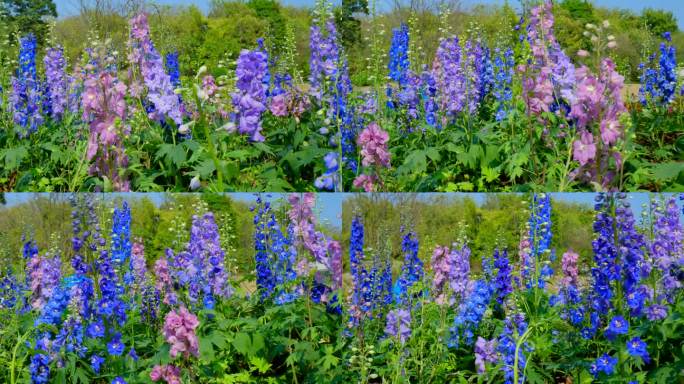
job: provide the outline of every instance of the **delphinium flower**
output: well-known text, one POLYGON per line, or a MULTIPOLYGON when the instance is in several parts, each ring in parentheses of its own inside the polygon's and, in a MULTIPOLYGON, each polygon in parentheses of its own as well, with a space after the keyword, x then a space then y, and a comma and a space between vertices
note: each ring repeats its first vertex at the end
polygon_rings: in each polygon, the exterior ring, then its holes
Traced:
POLYGON ((618 235, 617 239, 619 243, 618 252, 619 262, 621 269, 621 277, 617 283, 622 285, 621 290, 624 296, 631 315, 636 316, 641 314, 645 301, 650 294, 644 291, 645 287, 641 285, 643 278, 647 276, 649 271, 645 262, 644 256, 647 245, 644 235, 638 231, 630 205, 623 194, 618 194, 617 199, 617 205, 615 209, 616 221, 618 235))
POLYGON ((494 268, 497 270, 493 281, 493 285, 495 290, 497 303, 500 305, 504 304, 507 297, 513 292, 512 279, 511 273, 512 271, 509 262, 507 248, 500 252, 498 248, 494 252, 493 260, 494 268))
POLYGON ((653 238, 649 247, 652 260, 650 264, 660 273, 659 283, 657 289, 657 301, 664 299, 672 303, 676 295, 682 288, 682 282, 678 279, 678 275, 684 266, 684 230, 680 221, 680 211, 676 203, 676 197, 673 196, 662 202, 652 201, 652 209, 654 217, 653 224, 653 238))
POLYGON ((401 273, 397 281, 398 289, 397 302, 401 305, 408 304, 410 308, 411 301, 411 296, 409 291, 413 285, 423 279, 423 263, 418 256, 419 244, 416 233, 412 231, 407 231, 404 235, 402 241, 402 251, 404 254, 404 262, 401 273))
POLYGON ((132 248, 130 237, 131 213, 127 202, 125 200, 120 208, 115 208, 112 219, 113 219, 111 238, 111 258, 115 268, 119 272, 126 262, 131 260, 130 259, 132 248))
POLYGON ((199 342, 195 331, 199 323, 197 317, 188 311, 185 307, 181 307, 179 311, 173 310, 166 315, 163 327, 163 334, 167 343, 171 344, 170 354, 172 358, 176 358, 179 354, 187 359, 191 355, 199 357, 199 342))
POLYGON ((84 84, 85 88, 82 101, 83 105, 84 120, 88 122, 90 127, 90 135, 86 155, 87 161, 94 161, 90 169, 90 174, 108 178, 115 190, 124 192, 130 190, 129 182, 122 174, 128 164, 128 160, 123 143, 123 137, 128 134, 129 129, 121 123, 126 115, 127 106, 125 98, 127 87, 113 75, 107 71, 102 73, 89 75, 84 84))
POLYGON ((350 315, 350 320, 348 324, 348 328, 353 328, 359 325, 364 315, 361 308, 364 304, 364 296, 362 290, 362 286, 363 282, 366 278, 366 272, 363 264, 364 256, 364 228, 362 220, 359 216, 355 216, 352 220, 349 248, 350 262, 351 288, 349 309, 350 315))
POLYGON ((170 52, 165 55, 165 64, 166 72, 168 73, 171 84, 176 88, 181 87, 180 71, 179 58, 179 53, 176 51, 170 52))
POLYGON ((236 119, 237 129, 239 133, 249 135, 251 140, 257 142, 266 140, 261 132, 262 126, 262 113, 266 111, 267 89, 264 85, 263 81, 267 73, 268 67, 268 57, 266 53, 260 50, 242 50, 237 61, 236 75, 237 79, 236 86, 236 92, 232 94, 233 103, 236 113, 236 119))
POLYGON ((70 263, 77 274, 85 274, 92 270, 92 266, 88 261, 88 253, 96 251, 98 246, 104 246, 106 242, 101 233, 97 216, 95 212, 95 202, 93 196, 88 194, 75 194, 70 196, 70 204, 72 208, 71 216, 72 220, 72 230, 73 236, 71 241, 74 254, 70 263))
POLYGON ((147 279, 147 267, 145 257, 144 245, 141 242, 137 241, 132 243, 129 264, 129 269, 124 277, 124 282, 128 285, 132 285, 131 290, 135 293, 139 293, 143 288, 147 279))
POLYGON ((549 194, 534 194, 530 206, 531 213, 528 222, 528 228, 527 239, 524 238, 526 248, 522 252, 528 253, 523 257, 521 257, 522 269, 522 275, 527 288, 531 288, 536 287, 544 289, 545 283, 551 276, 554 273, 550 266, 550 260, 549 255, 553 253, 550 248, 552 236, 551 223, 551 203, 549 194))
POLYGON ((19 66, 16 76, 12 76, 12 92, 10 98, 10 102, 12 106, 14 122, 18 129, 18 135, 21 139, 37 131, 38 127, 43 124, 43 117, 41 109, 41 92, 37 77, 36 64, 36 37, 32 34, 20 38, 19 57, 19 66))
POLYGON ((546 2, 531 9, 527 32, 527 41, 529 42, 532 55, 531 61, 526 65, 520 65, 517 70, 523 74, 523 96, 529 114, 537 116, 544 112, 554 112, 559 113, 564 112, 559 108, 560 98, 573 99, 572 90, 574 83, 574 67, 556 39, 553 31, 554 19, 552 11, 553 6, 551 1, 546 2))
POLYGON ((4 270, 0 269, 0 309, 10 309, 21 306, 20 300, 22 295, 20 293, 25 291, 25 288, 14 273, 10 270, 4 270))
POLYGON ((562 268, 563 276, 561 281, 558 295, 552 295, 550 299, 551 305, 562 304, 562 309, 561 318, 569 321, 574 325, 579 325, 584 321, 585 309, 582 303, 582 299, 579 288, 579 276, 578 265, 579 255, 571 250, 569 250, 562 255, 562 268))
POLYGON ((498 362, 497 343, 497 339, 487 340, 479 336, 478 337, 475 346, 474 350, 475 356, 475 365, 476 365, 478 374, 484 374, 486 371, 486 364, 488 363, 492 364, 498 362))
POLYGON ((175 93, 175 87, 165 70, 163 59, 151 40, 147 14, 141 13, 130 20, 130 34, 128 45, 130 50, 128 58, 134 69, 139 69, 147 90, 147 99, 154 107, 149 113, 151 120, 161 120, 166 117, 171 118, 179 128, 183 123, 182 112, 179 96, 175 93))
MULTIPOLYGON (((618 250, 615 243, 614 236, 615 220, 611 213, 614 201, 611 197, 600 193, 596 198, 595 208, 597 212, 594 223, 594 232, 596 236, 592 243, 595 265, 592 269, 592 276, 593 280, 589 298, 590 305, 592 310, 599 315, 606 315, 613 306, 611 301, 615 294, 610 281, 617 281, 620 277, 620 271, 618 263, 618 250)), ((595 332, 596 328, 591 330, 595 332)))
POLYGON ((388 312, 386 318, 385 336, 397 338, 401 344, 404 344, 409 338, 411 334, 411 312, 407 309, 400 308, 398 309, 394 309, 388 312))
POLYGON ((657 68, 653 68, 654 64, 655 54, 650 57, 650 61, 648 66, 642 63, 639 67, 642 69, 641 86, 639 92, 641 103, 646 106, 649 101, 653 103, 657 106, 666 106, 674 101, 676 96, 677 88, 677 71, 676 50, 672 43, 671 32, 665 32, 662 37, 665 41, 660 43, 660 55, 657 68))
POLYGON ((517 338, 521 336, 527 329, 527 322, 522 314, 509 314, 504 321, 504 327, 497 339, 497 345, 496 349, 500 356, 500 361, 503 365, 504 379, 504 384, 520 384, 525 382, 525 375, 526 357, 524 353, 524 348, 517 349, 517 338), (515 373, 514 368, 516 360, 516 350, 518 353, 517 369, 520 374, 518 378, 518 383, 515 383, 515 373))
POLYGON ((624 335, 628 333, 629 329, 629 323, 623 316, 618 315, 611 318, 605 331, 605 335, 607 339, 613 341, 619 335, 624 335))
POLYGON ((647 344, 642 340, 638 337, 635 337, 627 341, 627 350, 630 356, 634 357, 638 357, 645 363, 649 363, 650 357, 647 348, 647 344))
POLYGON ((154 269, 154 273, 156 277, 156 283, 155 288, 162 297, 162 302, 168 305, 175 305, 177 302, 177 296, 174 289, 173 282, 168 261, 164 258, 161 258, 155 261, 154 269))
MULTIPOLYGON (((287 229, 287 235, 284 235, 276 218, 273 214, 269 221, 269 225, 270 250, 273 254, 273 264, 272 268, 275 276, 275 296, 274 301, 278 304, 282 304, 290 302, 298 297, 298 293, 292 289, 292 282, 296 280, 297 274, 294 269, 294 265, 297 259, 297 253, 296 249, 293 245, 293 226, 289 225, 287 229)), ((318 296, 318 300, 320 303, 320 296, 318 296)))
POLYGON ((480 322, 483 318, 493 296, 493 289, 487 281, 483 279, 479 279, 475 281, 472 290, 459 307, 450 332, 449 346, 457 348, 464 345, 469 346, 473 344, 474 340, 475 332, 478 328, 480 322))
POLYGON ((616 72, 615 62, 607 58, 601 61, 598 76, 593 75, 587 67, 583 66, 575 72, 577 84, 575 94, 570 103, 570 110, 569 117, 573 119, 579 136, 573 144, 573 156, 581 165, 572 173, 576 178, 596 181, 605 186, 611 182, 615 173, 609 169, 609 161, 612 157, 619 167, 621 159, 617 144, 624 135, 624 128, 619 118, 626 110, 621 94, 624 84, 624 78, 616 72))
POLYGON ((450 251, 449 247, 437 246, 433 252, 430 265, 431 265, 434 273, 431 293, 435 296, 435 301, 439 304, 445 304, 450 303, 450 297, 448 284, 451 279, 454 269, 455 259, 455 255, 450 251))
POLYGON ((340 181, 339 172, 340 166, 338 153, 334 152, 330 152, 324 156, 324 162, 326 169, 323 175, 319 176, 314 183, 315 187, 320 190, 333 191, 337 190, 340 186, 340 181))
POLYGON ((31 307, 35 310, 40 311, 48 301, 56 287, 59 286, 61 278, 61 261, 59 257, 47 255, 41 257, 36 254, 30 257, 27 261, 27 277, 31 294, 30 301, 31 307))
POLYGON ((465 75, 462 66, 462 54, 459 38, 455 37, 445 38, 441 40, 437 50, 432 70, 437 90, 437 102, 442 115, 441 125, 444 126, 461 112, 464 108, 466 104, 465 75))
POLYGON ((326 91, 327 83, 332 79, 333 85, 338 74, 339 56, 340 52, 337 42, 337 31, 333 20, 330 20, 325 23, 326 31, 325 36, 319 24, 312 25, 310 31, 310 72, 309 81, 311 86, 310 92, 320 104, 326 91))
POLYGON ((418 118, 418 106, 420 99, 419 87, 421 81, 420 77, 415 75, 410 69, 410 64, 408 55, 409 49, 409 29, 406 24, 402 24, 400 28, 395 28, 393 32, 389 55, 390 59, 388 65, 390 81, 396 83, 396 88, 391 82, 387 87, 387 106, 392 109, 397 109, 404 113, 408 121, 407 131, 412 130, 411 121, 418 118))
POLYGON ((256 280, 257 286, 261 291, 262 298, 270 297, 275 287, 275 277, 271 267, 272 263, 271 256, 268 251, 268 221, 270 217, 271 207, 269 201, 263 201, 259 195, 256 201, 256 206, 251 209, 256 211, 254 218, 255 229, 254 234, 256 269, 256 280))
POLYGON ((361 132, 358 138, 358 144, 361 148, 362 164, 365 167, 371 168, 375 171, 370 174, 363 174, 357 177, 354 181, 355 188, 362 188, 367 192, 371 192, 375 190, 376 184, 382 182, 378 174, 380 169, 390 167, 390 154, 387 146, 389 139, 388 133, 382 130, 378 123, 372 122, 361 132))
POLYGON ((605 353, 599 357, 591 364, 590 371, 595 378, 599 378, 600 374, 602 373, 608 376, 610 376, 614 374, 616 366, 618 362, 617 358, 613 357, 606 353, 605 353))
POLYGON ((435 128, 439 128, 442 126, 438 124, 437 117, 438 110, 437 97, 437 86, 433 72, 429 71, 427 65, 425 65, 421 74, 421 96, 424 110, 425 120, 428 125, 435 128))
POLYGON ((181 384, 180 373, 180 368, 176 366, 172 365, 155 365, 150 373, 150 379, 155 382, 163 380, 168 384, 181 384))
POLYGON ((110 384, 127 384, 127 381, 123 378, 119 376, 117 376, 111 380, 110 384))
POLYGON ((31 362, 29 368, 31 376, 31 382, 35 384, 48 384, 50 377, 50 359, 47 355, 40 353, 31 356, 31 362))
POLYGON ((46 112, 55 120, 60 120, 63 116, 67 108, 67 101, 68 80, 66 76, 66 61, 62 47, 58 46, 53 48, 48 49, 44 58, 46 82, 46 90, 44 106, 49 105, 49 111, 46 112))
POLYGON ((232 295, 233 290, 228 281, 228 277, 225 267, 225 254, 220 244, 220 237, 218 229, 213 213, 209 212, 202 216, 194 217, 189 241, 186 249, 193 257, 196 261, 196 265, 202 268, 197 271, 202 277, 205 288, 205 294, 214 298, 225 298, 232 295))
POLYGON ((497 102, 497 109, 495 117, 497 121, 501 121, 505 119, 512 108, 512 98, 513 100, 512 84, 515 61, 512 49, 508 48, 502 54, 498 47, 494 56, 494 77, 493 94, 497 102))

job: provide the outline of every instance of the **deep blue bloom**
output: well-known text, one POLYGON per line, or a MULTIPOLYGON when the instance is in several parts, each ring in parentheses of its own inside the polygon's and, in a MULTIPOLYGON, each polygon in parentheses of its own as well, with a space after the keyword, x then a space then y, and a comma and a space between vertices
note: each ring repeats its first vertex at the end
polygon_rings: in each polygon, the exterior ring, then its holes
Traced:
POLYGON ((107 350, 109 354, 114 356, 118 356, 122 354, 125 348, 125 346, 121 340, 121 335, 120 333, 116 333, 112 338, 110 342, 107 345, 107 350))
POLYGON ((256 278, 257 286, 261 291, 262 298, 270 297, 274 290, 275 286, 275 276, 272 269, 272 262, 271 257, 268 251, 269 239, 269 229, 268 224, 270 216, 270 203, 262 201, 261 197, 258 197, 256 202, 257 204, 256 213, 254 219, 255 227, 254 236, 255 244, 256 278))
POLYGON ((497 102, 496 120, 501 121, 505 119, 512 107, 512 97, 513 99, 512 84, 515 63, 512 49, 508 48, 502 55, 498 47, 495 51, 494 66, 494 77, 493 94, 497 102))
POLYGON ((101 318, 99 320, 92 322, 88 325, 86 333, 88 337, 93 338, 97 338, 104 337, 105 333, 105 327, 103 322, 101 318))
POLYGON ((90 360, 93 371, 97 374, 101 373, 100 372, 101 367, 105 360, 104 358, 98 355, 93 355, 90 360))
MULTIPOLYGON (((516 338, 520 336, 527 328, 527 324, 522 314, 516 314, 506 318, 504 322, 504 327, 498 338, 497 351, 500 354, 503 365, 504 379, 504 384, 514 384, 514 375, 513 368, 515 361, 517 341, 516 338)), ((518 349, 518 364, 520 375, 518 384, 525 383, 525 377, 524 373, 527 360, 524 352, 525 348, 518 349)))
POLYGON ((629 322, 623 317, 618 315, 613 317, 610 321, 607 329, 605 333, 607 338, 610 340, 614 340, 617 335, 622 335, 626 334, 629 330, 629 322))
POLYGON ((408 292, 412 286, 423 278, 423 263, 418 256, 419 244, 417 236, 415 232, 409 231, 404 236, 402 242, 402 250, 404 254, 404 263, 402 267, 402 272, 397 281, 399 290, 398 303, 401 304, 407 303, 410 299, 408 292))
POLYGON ((503 304, 507 296, 513 292, 512 279, 511 277, 512 269, 509 263, 507 249, 505 249, 500 253, 498 247, 494 253, 494 266, 497 272, 493 282, 493 285, 496 291, 497 302, 501 305, 503 304))
POLYGON ((111 384, 127 384, 127 382, 121 377, 115 377, 111 382, 111 384))
POLYGON ((453 326, 450 330, 451 334, 448 346, 457 348, 461 345, 473 345, 475 332, 478 328, 480 322, 484 316, 485 312, 489 306, 493 292, 492 288, 485 279, 480 279, 475 282, 473 290, 461 305, 459 311, 454 319, 453 326))
POLYGON ((171 83, 175 88, 179 88, 181 85, 180 77, 179 54, 178 52, 171 52, 166 54, 165 58, 165 62, 166 70, 170 78, 171 83))
POLYGON ((36 62, 36 53, 37 43, 34 34, 30 34, 20 38, 19 63, 19 68, 15 77, 12 77, 12 82, 13 88, 10 100, 12 105, 14 122, 18 127, 18 134, 20 138, 26 137, 37 130, 43 122, 42 110, 41 105, 42 91, 37 79, 36 62))
POLYGON ((619 359, 612 357, 606 353, 599 357, 590 367, 590 371, 595 378, 598 378, 601 372, 607 375, 611 375, 615 372, 615 367, 619 359))
POLYGON ((137 353, 133 347, 132 346, 128 354, 128 355, 133 361, 137 362, 139 358, 137 354, 137 353))
POLYGON ((638 357, 642 359, 647 364, 650 360, 649 354, 647 350, 647 344, 638 337, 635 337, 627 342, 627 349, 629 354, 634 357, 638 357))
POLYGON ((49 382, 50 372, 50 368, 49 366, 50 360, 48 356, 44 354, 34 354, 31 359, 30 368, 29 366, 31 377, 32 383, 37 384, 43 384, 49 382))

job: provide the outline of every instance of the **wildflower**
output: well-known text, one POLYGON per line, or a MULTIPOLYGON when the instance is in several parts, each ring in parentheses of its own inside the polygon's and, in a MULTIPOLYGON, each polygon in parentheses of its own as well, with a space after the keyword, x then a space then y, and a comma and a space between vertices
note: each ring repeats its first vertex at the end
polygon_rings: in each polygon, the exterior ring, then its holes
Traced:
POLYGON ((107 345, 107 350, 109 354, 114 356, 118 356, 122 354, 126 346, 122 343, 121 338, 121 334, 116 332, 110 341, 107 345))
POLYGON ((593 137, 590 133, 585 131, 581 133, 581 138, 573 143, 573 155, 576 160, 583 166, 591 162, 595 158, 596 154, 596 145, 593 141, 593 137))
POLYGON ((517 342, 516 338, 523 334, 527 328, 527 324, 522 314, 508 315, 504 322, 504 327, 501 333, 497 339, 497 345, 496 349, 500 356, 503 364, 504 378, 504 383, 508 384, 521 384, 525 382, 525 374, 520 375, 519 382, 514 383, 514 367, 516 359, 516 351, 518 360, 518 372, 525 372, 525 368, 527 360, 524 352, 524 348, 517 349, 517 342))
POLYGON ((411 332, 410 323, 411 325, 411 314, 409 310, 405 309, 393 309, 387 313, 387 321, 385 329, 385 335, 393 337, 397 337, 402 344, 406 342, 410 336, 411 332))
POLYGON ((97 374, 101 373, 100 372, 101 367, 105 360, 104 358, 98 355, 92 355, 90 360, 93 371, 97 374))
POLYGON ((472 345, 475 332, 484 316, 492 297, 493 290, 484 279, 478 279, 474 284, 472 291, 461 305, 454 320, 450 338, 449 345, 453 347, 459 347, 462 341, 466 345, 472 345))
POLYGON ((195 330, 199 324, 197 317, 188 311, 185 307, 181 307, 180 311, 176 312, 175 310, 168 313, 165 318, 163 329, 163 334, 167 342, 171 345, 170 354, 172 358, 176 358, 180 353, 187 359, 191 354, 198 358, 199 352, 198 339, 195 330))
POLYGON ((41 111, 41 95, 37 78, 36 65, 36 37, 32 34, 20 38, 19 67, 17 75, 12 77, 12 92, 10 96, 10 102, 12 106, 14 123, 18 126, 19 130, 18 134, 20 138, 26 137, 31 134, 37 131, 38 127, 43 124, 43 117, 41 111))
POLYGON ((404 263, 402 267, 402 271, 397 281, 399 289, 397 300, 398 304, 409 303, 410 305, 410 296, 408 292, 413 285, 423 279, 423 263, 418 256, 419 242, 415 232, 409 231, 403 236, 402 243, 402 250, 404 254, 404 263))
POLYGON ((131 19, 130 24, 131 31, 128 44, 130 49, 129 60, 135 68, 139 68, 147 89, 147 97, 154 107, 149 114, 152 120, 161 120, 165 117, 171 118, 178 127, 183 124, 181 104, 179 97, 175 92, 171 77, 165 70, 163 60, 151 41, 147 14, 141 13, 131 19))
POLYGON ((176 366, 172 365, 155 365, 150 373, 151 380, 155 382, 163 380, 168 384, 181 384, 180 375, 180 368, 176 366))
POLYGON ((480 374, 484 374, 486 370, 486 363, 496 363, 498 359, 497 348, 497 339, 487 340, 479 336, 475 344, 475 364, 477 368, 477 372, 480 374))
POLYGON ((629 323, 623 317, 618 315, 612 318, 609 323, 608 327, 606 330, 606 336, 609 340, 613 340, 617 335, 623 335, 628 333, 629 327, 629 323))
POLYGON ((66 68, 66 61, 64 57, 63 48, 60 46, 48 49, 44 58, 46 82, 46 92, 44 106, 49 106, 49 115, 56 120, 60 120, 65 112, 67 105, 67 92, 68 84, 65 72, 66 68))
POLYGON ((111 382, 111 384, 127 384, 127 383, 122 377, 118 376, 119 377, 115 377, 111 382))
POLYGON ((598 378, 601 371, 607 375, 611 375, 615 372, 615 367, 619 359, 612 357, 606 353, 596 359, 594 363, 593 362, 590 368, 590 371, 595 378, 598 378))
POLYGON ((236 110, 236 121, 239 133, 249 135, 251 140, 257 142, 266 140, 261 133, 262 126, 261 115, 266 109, 266 93, 267 89, 263 82, 268 70, 268 57, 265 52, 258 50, 251 51, 247 50, 242 50, 237 61, 236 76, 237 76, 236 91, 232 96, 233 100, 233 104, 236 110))
POLYGON ((335 152, 328 152, 324 158, 324 162, 326 169, 325 173, 317 178, 314 184, 317 189, 322 190, 327 190, 331 191, 336 190, 339 183, 339 177, 338 173, 339 169, 339 165, 338 154, 335 152))
POLYGON ((646 363, 650 362, 650 358, 647 349, 647 344, 638 337, 635 337, 627 342, 627 349, 629 354, 634 357, 638 357, 646 363))

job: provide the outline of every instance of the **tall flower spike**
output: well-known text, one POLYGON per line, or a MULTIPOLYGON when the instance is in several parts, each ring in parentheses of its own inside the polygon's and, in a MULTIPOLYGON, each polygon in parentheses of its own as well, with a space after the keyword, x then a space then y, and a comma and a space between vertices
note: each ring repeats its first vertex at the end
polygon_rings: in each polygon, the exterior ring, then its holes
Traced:
POLYGON ((36 67, 36 37, 32 34, 20 38, 19 65, 16 76, 12 76, 12 92, 10 96, 10 102, 12 106, 14 122, 18 129, 18 134, 20 138, 24 138, 37 131, 38 127, 42 125, 44 121, 41 108, 41 88, 38 83, 36 67))
POLYGON ((237 125, 239 133, 249 135, 251 140, 257 142, 266 140, 261 132, 262 126, 261 116, 266 110, 267 92, 267 88, 264 83, 268 70, 268 56, 263 50, 242 50, 237 61, 236 75, 237 79, 236 87, 236 91, 232 96, 234 105, 236 112, 237 125))
POLYGON ((49 104, 49 111, 46 112, 55 120, 61 120, 67 108, 67 98, 68 80, 66 76, 66 61, 62 47, 58 46, 48 50, 44 58, 46 82, 46 91, 44 106, 49 104))

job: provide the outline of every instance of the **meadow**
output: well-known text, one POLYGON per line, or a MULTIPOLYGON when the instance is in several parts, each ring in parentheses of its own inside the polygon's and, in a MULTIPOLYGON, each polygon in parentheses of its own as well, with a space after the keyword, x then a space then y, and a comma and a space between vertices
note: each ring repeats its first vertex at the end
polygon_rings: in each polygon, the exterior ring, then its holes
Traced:
POLYGON ((684 85, 675 47, 682 33, 661 28, 638 29, 639 17, 605 11, 590 13, 584 25, 571 25, 570 3, 532 2, 520 12, 507 6, 486 17, 501 21, 495 30, 474 16, 467 29, 454 23, 449 9, 421 14, 403 12, 404 19, 390 18, 366 6, 364 24, 321 0, 307 14, 289 20, 277 12, 266 27, 253 20, 266 12, 261 5, 224 3, 223 18, 205 19, 198 11, 182 17, 191 32, 181 36, 168 24, 153 25, 162 13, 133 13, 112 32, 94 29, 69 38, 70 19, 43 35, 15 35, 19 44, 3 43, 0 74, 0 189, 7 191, 204 191, 208 192, 265 191, 467 192, 472 191, 678 191, 684 188, 684 85), (260 32, 262 38, 236 43, 231 20, 244 28, 244 37, 260 32), (352 32, 359 44, 349 47, 350 25, 358 25, 352 32), (434 35, 434 46, 422 46, 426 34, 434 35), (236 56, 214 57, 227 49, 240 52, 236 56), (420 29, 426 17, 434 21, 429 30, 420 29), (189 37, 207 33, 201 44, 189 37), (636 48, 634 40, 653 42, 636 48), (175 45, 160 36, 176 36, 175 45), (360 59, 357 46, 366 46, 360 59), (301 23, 309 26, 302 37, 301 23), (556 14, 562 24, 555 29, 556 14), (309 40, 304 53, 302 39, 309 40))
POLYGON ((684 361, 682 346, 684 332, 682 195, 634 195, 615 193, 590 195, 589 204, 566 202, 559 194, 491 195, 474 209, 472 199, 419 198, 353 195, 344 204, 342 228, 321 224, 318 213, 326 198, 306 193, 276 198, 258 194, 249 205, 221 197, 180 196, 146 209, 144 201, 80 194, 50 198, 38 197, 1 208, 4 215, 21 215, 35 227, 24 227, 26 237, 16 240, 16 221, 0 222, 2 236, 0 286, 0 381, 10 383, 281 383, 524 383, 675 383, 681 381, 684 361), (438 210, 446 206, 461 211, 460 225, 445 227, 426 218, 412 222, 409 207, 438 210), (502 212, 518 212, 491 240, 472 235, 469 216, 478 216, 482 230, 501 220, 502 212), (45 204, 72 212, 66 223, 47 209, 42 215, 27 216, 26 211, 45 204), (155 232, 146 226, 152 211, 164 225, 155 232), (384 218, 373 221, 374 212, 388 212, 384 218), (580 229, 587 236, 567 236, 580 229), (575 215, 574 221, 563 221, 564 215, 575 215))

